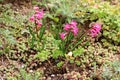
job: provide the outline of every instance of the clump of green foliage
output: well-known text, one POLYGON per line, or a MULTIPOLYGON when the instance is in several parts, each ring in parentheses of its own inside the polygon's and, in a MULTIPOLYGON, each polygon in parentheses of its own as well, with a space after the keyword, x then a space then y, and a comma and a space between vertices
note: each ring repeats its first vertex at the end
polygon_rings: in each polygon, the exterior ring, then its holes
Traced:
POLYGON ((9 52, 12 48, 14 45, 15 43, 16 45, 16 41, 12 34, 8 29, 0 28, 0 38, 1 36, 0 43, 0 54, 4 54, 9 53, 9 52))
MULTIPOLYGON (((88 2, 82 2, 78 7, 78 11, 75 12, 76 17, 80 22, 84 24, 84 22, 89 21, 89 22, 94 21, 99 21, 103 23, 102 32, 103 39, 107 39, 106 40, 102 40, 103 43, 109 42, 114 44, 116 45, 120 44, 120 19, 119 21, 120 15, 120 6, 119 8, 120 4, 119 3, 115 5, 110 4, 110 2, 105 2, 107 1, 102 2, 96 3, 94 0, 87 3, 88 2)), ((107 45, 108 44, 104 45, 107 46, 107 45)))
POLYGON ((103 67, 103 71, 102 75, 105 80, 111 79, 114 80, 119 80, 120 78, 120 66, 119 61, 113 61, 115 62, 110 62, 104 65, 103 67))
POLYGON ((36 71, 36 72, 29 73, 23 69, 20 69, 19 73, 14 75, 17 75, 13 77, 12 76, 7 78, 7 80, 39 80, 42 76, 43 73, 41 72, 36 71))

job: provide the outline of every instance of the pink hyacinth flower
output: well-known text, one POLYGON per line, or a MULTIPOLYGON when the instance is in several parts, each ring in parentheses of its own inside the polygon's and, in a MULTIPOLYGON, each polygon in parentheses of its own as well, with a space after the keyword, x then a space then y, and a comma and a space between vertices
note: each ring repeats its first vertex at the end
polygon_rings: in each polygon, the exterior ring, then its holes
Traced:
POLYGON ((79 28, 75 27, 70 31, 72 32, 74 36, 77 36, 78 32, 78 29, 79 28))
POLYGON ((38 12, 35 14, 35 17, 39 20, 43 18, 43 14, 44 14, 43 10, 38 12))
POLYGON ((39 10, 39 7, 35 6, 33 9, 37 11, 39 10))
POLYGON ((92 37, 96 37, 98 33, 93 29, 91 29, 90 32, 92 37))
POLYGON ((36 20, 37 26, 41 27, 42 25, 41 21, 40 23, 39 20, 36 20))
POLYGON ((90 30, 91 35, 92 37, 96 37, 99 32, 100 32, 101 28, 101 24, 97 23, 95 23, 90 30))
POLYGON ((92 28, 94 29, 98 32, 100 32, 101 28, 101 24, 97 23, 95 23, 92 28))
POLYGON ((75 21, 71 21, 70 26, 71 24, 71 31, 75 37, 78 33, 77 22, 75 21))
POLYGON ((65 23, 64 30, 69 31, 71 27, 70 24, 67 23, 66 25, 65 23))
POLYGON ((70 22, 72 23, 68 24, 69 23, 65 24, 64 29, 65 31, 72 32, 75 37, 78 33, 77 22, 76 21, 72 21, 70 22))
POLYGON ((63 41, 64 40, 67 33, 62 32, 61 34, 60 32, 60 37, 63 41))
POLYGON ((36 20, 34 19, 34 15, 32 16, 31 16, 29 20, 32 21, 36 20))
POLYGON ((74 27, 78 26, 77 25, 77 22, 75 21, 71 21, 70 25, 74 27))

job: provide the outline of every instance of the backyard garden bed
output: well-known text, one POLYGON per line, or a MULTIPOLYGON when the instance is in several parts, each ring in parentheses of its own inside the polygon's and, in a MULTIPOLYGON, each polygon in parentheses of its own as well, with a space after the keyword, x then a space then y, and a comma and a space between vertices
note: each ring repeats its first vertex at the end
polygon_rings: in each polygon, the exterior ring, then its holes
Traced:
POLYGON ((75 1, 67 0, 25 0, 21 1, 17 0, 6 0, 4 1, 0 0, 0 38, 1 36, 0 43, 0 80, 119 80, 120 78, 120 0, 111 1, 105 0, 107 1, 85 0, 73 0, 75 1))

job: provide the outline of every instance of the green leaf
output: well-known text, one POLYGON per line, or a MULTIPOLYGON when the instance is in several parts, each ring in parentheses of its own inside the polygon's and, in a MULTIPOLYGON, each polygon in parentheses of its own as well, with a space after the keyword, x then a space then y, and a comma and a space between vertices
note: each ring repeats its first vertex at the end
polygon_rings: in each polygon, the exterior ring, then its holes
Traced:
POLYGON ((75 57, 79 56, 84 52, 84 48, 80 47, 79 48, 74 50, 73 53, 74 58, 75 57))
POLYGON ((111 33, 107 31, 103 31, 103 35, 106 36, 110 34, 111 33))
POLYGON ((73 59, 70 59, 70 62, 71 64, 75 62, 74 61, 73 59))
POLYGON ((60 67, 58 68, 63 67, 61 66, 65 63, 63 61, 59 61, 61 62, 57 63, 57 67, 60 67))
POLYGON ((40 42, 41 41, 44 33, 45 32, 45 28, 47 27, 42 26, 40 30, 39 37, 40 42))
POLYGON ((17 78, 13 77, 8 77, 7 80, 19 80, 17 78))
POLYGON ((52 19, 56 22, 59 22, 59 18, 56 17, 52 19))
POLYGON ((51 16, 53 15, 47 14, 47 17, 55 21, 56 22, 60 21, 59 20, 59 19, 60 18, 56 17, 51 16))
POLYGON ((50 52, 46 50, 42 50, 44 51, 38 52, 39 53, 35 55, 34 58, 37 58, 41 60, 39 61, 44 61, 48 59, 49 57, 50 52))
POLYGON ((75 61, 78 66, 80 65, 80 61, 77 60, 75 61))
POLYGON ((55 60, 56 59, 60 56, 63 56, 63 52, 57 49, 58 50, 54 50, 52 56, 55 60))

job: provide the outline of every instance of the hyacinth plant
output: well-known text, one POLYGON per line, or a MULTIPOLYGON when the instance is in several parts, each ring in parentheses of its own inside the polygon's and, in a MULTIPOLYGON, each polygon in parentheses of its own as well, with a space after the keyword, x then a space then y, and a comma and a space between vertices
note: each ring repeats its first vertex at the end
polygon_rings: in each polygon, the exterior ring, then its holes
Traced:
POLYGON ((79 34, 80 29, 77 27, 78 23, 74 20, 73 20, 69 23, 65 24, 63 30, 65 31, 63 32, 62 32, 59 34, 62 41, 62 44, 60 44, 60 49, 65 53, 71 51, 73 51, 77 46, 78 48, 78 46, 81 42, 84 37, 88 34, 91 34, 89 35, 93 38, 97 36, 98 33, 99 35, 101 28, 101 24, 99 23, 94 23, 90 26, 92 27, 84 33, 83 34, 79 34))
MULTIPOLYGON (((78 28, 78 24, 75 20, 71 20, 71 22, 65 24, 63 28, 63 32, 59 33, 61 32, 58 32, 61 40, 61 43, 59 44, 59 48, 62 52, 63 50, 63 53, 68 53, 66 52, 72 51, 76 48, 77 48, 79 44, 80 44, 82 40, 86 35, 87 34, 89 33, 91 36, 92 37, 96 37, 99 32, 100 32, 101 28, 101 24, 99 23, 93 23, 91 24, 91 28, 84 33, 80 34, 79 31, 80 33, 80 29, 78 28)), ((29 27, 30 33, 32 36, 32 41, 30 42, 33 49, 35 42, 36 40, 37 42, 38 46, 42 46, 43 49, 44 46, 44 42, 42 42, 43 43, 42 45, 38 45, 41 44, 41 41, 44 33, 45 31, 45 25, 42 25, 43 16, 44 14, 43 9, 41 10, 39 10, 39 7, 34 7, 35 13, 31 16, 29 20, 35 24, 35 25, 34 29, 35 28, 33 31, 31 27, 29 27)), ((41 50, 40 48, 37 50, 41 50)))
POLYGON ((93 27, 89 30, 91 37, 96 37, 99 32, 100 32, 101 28, 101 24, 99 23, 94 23, 90 26, 93 27))
MULTIPOLYGON (((30 43, 31 46, 31 48, 34 48, 35 40, 37 42, 37 44, 42 44, 40 43, 42 39, 43 35, 45 31, 45 25, 42 25, 42 22, 43 22, 43 16, 44 16, 44 12, 43 9, 40 10, 39 7, 35 6, 33 9, 34 9, 35 12, 34 13, 29 19, 30 22, 33 22, 35 26, 34 29, 30 27, 29 27, 29 31, 32 37, 32 39, 30 43)), ((41 49, 38 49, 41 50, 41 49)), ((40 47, 39 48, 40 48, 40 47)))
POLYGON ((72 46, 74 42, 73 41, 74 38, 77 37, 79 29, 77 26, 77 22, 73 20, 69 23, 66 23, 64 26, 63 30, 65 31, 59 34, 62 41, 62 44, 60 44, 60 48, 64 53, 68 52, 68 51, 70 47, 71 46, 72 46))

